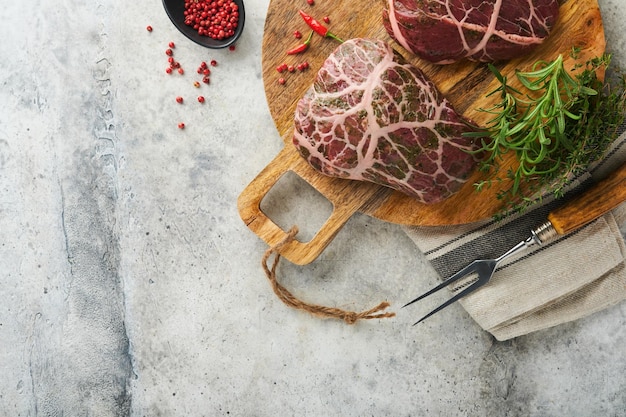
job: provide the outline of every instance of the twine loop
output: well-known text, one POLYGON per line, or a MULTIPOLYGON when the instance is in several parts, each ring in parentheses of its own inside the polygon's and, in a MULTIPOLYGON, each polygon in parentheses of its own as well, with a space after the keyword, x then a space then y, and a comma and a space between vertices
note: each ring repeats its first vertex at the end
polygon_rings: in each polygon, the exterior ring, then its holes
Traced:
POLYGON ((391 305, 387 302, 382 302, 374 308, 360 312, 349 311, 338 308, 322 306, 305 302, 297 298, 281 284, 277 280, 276 272, 280 257, 280 250, 286 245, 295 239, 299 229, 294 225, 289 231, 284 239, 266 251, 262 259, 262 266, 275 294, 287 305, 293 308, 306 311, 315 316, 322 318, 331 318, 340 319, 349 324, 354 324, 359 320, 363 320, 394 317, 395 313, 390 312, 380 313, 391 305), (275 254, 271 267, 268 264, 269 258, 275 254))

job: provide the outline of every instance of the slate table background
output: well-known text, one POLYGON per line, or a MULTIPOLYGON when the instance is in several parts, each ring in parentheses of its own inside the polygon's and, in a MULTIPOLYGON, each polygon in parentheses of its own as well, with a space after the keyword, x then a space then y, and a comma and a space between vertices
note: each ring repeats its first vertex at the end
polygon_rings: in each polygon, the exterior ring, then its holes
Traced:
MULTIPOLYGON (((399 227, 357 214, 316 262, 304 267, 281 263, 279 279, 297 295, 309 301, 360 311, 388 299, 397 318, 356 324, 319 320, 284 306, 271 291, 259 263, 266 246, 244 226, 237 213, 236 200, 243 188, 278 152, 282 146, 266 105, 261 74, 261 41, 268 0, 248 0, 245 32, 235 51, 209 51, 189 42, 171 26, 158 0, 121 1, 29 0, 5 3, 0 10, 0 416, 454 416, 477 415, 522 416, 626 416, 626 304, 622 304, 580 320, 500 344, 482 331, 457 304, 417 328, 411 326, 420 309, 399 310, 403 302, 436 283, 435 273, 399 227), (193 87, 199 62, 216 58, 210 86, 193 87), (173 54, 188 72, 167 76, 165 50, 169 41, 177 43, 173 54), (207 99, 203 106, 194 99, 201 92, 207 99), (174 101, 179 94, 187 100, 181 105, 174 101)), ((327 204, 300 182, 287 178, 267 200, 266 210, 287 228, 295 222, 309 238, 328 213, 327 204)), ((600 0, 610 48, 617 63, 626 64, 624 36, 621 31, 626 14, 620 0, 600 0)))

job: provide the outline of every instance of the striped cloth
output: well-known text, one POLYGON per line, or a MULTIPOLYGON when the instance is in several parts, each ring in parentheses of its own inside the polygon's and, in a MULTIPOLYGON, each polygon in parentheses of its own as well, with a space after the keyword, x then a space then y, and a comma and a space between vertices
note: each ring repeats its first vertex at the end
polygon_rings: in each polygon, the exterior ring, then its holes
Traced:
MULTIPOLYGON (((489 283, 459 302, 480 326, 499 340, 504 340, 581 318, 615 304, 626 298, 626 248, 620 226, 626 227, 626 203, 579 230, 543 246, 537 246, 500 266, 489 283)), ((405 231, 427 258, 442 278, 448 277, 475 259, 495 258, 529 236, 532 229, 542 223, 550 211, 562 204, 562 200, 557 201, 545 199, 542 205, 519 216, 512 216, 503 221, 487 220, 466 225, 438 227, 406 227, 405 231)), ((589 168, 589 172, 576 180, 565 198, 578 193, 626 161, 626 125, 623 125, 619 136, 603 160, 589 168)))

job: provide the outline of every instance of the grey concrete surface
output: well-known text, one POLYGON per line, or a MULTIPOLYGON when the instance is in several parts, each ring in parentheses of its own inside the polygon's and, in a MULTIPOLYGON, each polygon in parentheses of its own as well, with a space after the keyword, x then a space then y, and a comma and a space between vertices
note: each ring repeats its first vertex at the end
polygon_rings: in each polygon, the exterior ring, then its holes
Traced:
MULTIPOLYGON (((575 322, 500 343, 481 330, 457 304, 415 329, 413 314, 398 310, 400 303, 435 283, 435 273, 398 226, 355 215, 319 259, 303 268, 284 262, 278 270, 284 284, 306 300, 358 310, 388 299, 399 316, 393 319, 358 323, 353 326, 313 318, 284 306, 273 294, 259 265, 265 246, 240 220, 235 203, 240 192, 283 146, 267 110, 261 74, 261 39, 268 0, 247 1, 246 30, 235 51, 208 51, 187 41, 170 25, 159 1, 100 0, 96 2, 28 0, 3 4, 0 16, 0 416, 626 416, 626 305, 622 304, 575 322), (192 84, 199 61, 217 59, 210 86, 201 86, 207 102, 201 106, 193 98, 199 93, 192 84), (167 42, 176 41, 175 56, 187 70, 185 76, 165 75, 167 42), (181 106, 174 101, 178 94, 188 99, 181 106)), ((286 184, 266 205, 287 226, 297 222, 310 235, 324 216, 325 203, 298 182, 286 184)), ((610 48, 618 62, 625 63, 625 40, 621 28, 626 16, 621 0, 601 0, 610 48)))

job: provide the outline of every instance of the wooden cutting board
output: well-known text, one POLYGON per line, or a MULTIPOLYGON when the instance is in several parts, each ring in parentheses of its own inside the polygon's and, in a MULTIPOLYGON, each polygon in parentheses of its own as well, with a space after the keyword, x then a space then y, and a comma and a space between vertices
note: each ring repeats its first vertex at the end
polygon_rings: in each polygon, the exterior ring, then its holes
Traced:
MULTIPOLYGON (((467 61, 445 66, 434 65, 413 56, 392 40, 382 26, 382 1, 371 2, 366 7, 351 0, 317 0, 314 6, 308 6, 304 0, 270 0, 264 32, 262 58, 264 84, 270 112, 286 146, 242 192, 238 200, 240 215, 249 228, 272 247, 286 237, 286 233, 260 210, 261 201, 283 174, 293 172, 309 183, 333 204, 333 213, 310 242, 292 241, 281 250, 281 254, 295 264, 307 264, 318 256, 350 217, 358 211, 382 220, 404 225, 427 226, 455 225, 475 222, 492 216, 502 209, 502 201, 495 197, 506 184, 477 192, 473 185, 483 175, 477 171, 457 194, 442 202, 432 205, 425 205, 399 192, 373 184, 327 177, 314 170, 299 155, 292 144, 293 120, 296 104, 313 82, 317 70, 338 45, 336 41, 314 35, 308 52, 298 55, 286 55, 286 51, 300 42, 292 36, 295 29, 307 36, 310 31, 297 12, 301 8, 320 20, 326 15, 331 19, 328 25, 331 31, 343 39, 366 37, 381 39, 390 42, 396 50, 425 73, 451 102, 457 111, 480 125, 485 123, 489 116, 477 109, 490 107, 498 97, 486 98, 486 94, 497 87, 497 82, 485 65, 467 61), (310 64, 310 70, 279 74, 275 67, 283 63, 296 65, 305 60, 310 64), (277 82, 282 76, 286 81, 284 85, 277 82)), ((604 29, 597 0, 566 0, 561 6, 559 19, 549 39, 531 54, 499 66, 501 72, 513 80, 515 69, 526 70, 539 59, 552 60, 562 53, 568 68, 602 54, 605 49, 604 29), (574 61, 569 55, 573 46, 581 49, 578 60, 574 61)), ((516 164, 512 155, 505 164, 516 164)))

